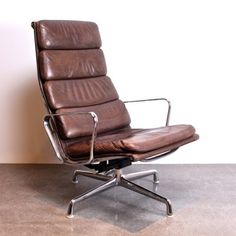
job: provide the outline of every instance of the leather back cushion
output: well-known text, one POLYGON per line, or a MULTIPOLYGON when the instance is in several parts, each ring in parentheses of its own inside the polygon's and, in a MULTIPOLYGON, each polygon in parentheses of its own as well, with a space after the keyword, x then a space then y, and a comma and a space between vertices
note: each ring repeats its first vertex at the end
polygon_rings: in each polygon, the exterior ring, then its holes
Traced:
MULTIPOLYGON (((48 104, 51 111, 59 114, 66 113, 73 111, 86 112, 95 112, 98 116, 99 122, 98 129, 98 133, 100 133, 127 126, 130 124, 130 117, 124 105, 119 99, 117 92, 109 77, 106 76, 107 70, 104 55, 100 48, 101 41, 97 25, 91 22, 71 21, 39 21, 36 25, 37 42, 39 49, 38 57, 39 65, 39 73, 48 104)), ((65 139, 91 135, 93 124, 92 119, 90 115, 70 115, 68 116, 57 117, 57 124, 61 137, 65 139)))
POLYGON ((36 28, 37 34, 38 45, 40 49, 63 49, 61 50, 70 49, 85 49, 100 48, 101 44, 101 40, 97 25, 93 22, 73 21, 58 20, 52 21, 54 20, 45 20, 37 22, 36 28))
POLYGON ((47 99, 49 104, 52 109, 68 108, 77 107, 89 106, 103 103, 111 101, 118 99, 118 95, 115 88, 112 83, 110 79, 106 75, 101 77, 89 78, 84 79, 62 80, 48 81, 44 83, 44 88, 47 99))
MULTIPOLYGON (((96 113, 98 117, 98 123, 97 132, 100 133, 106 132, 112 130, 121 128, 127 126, 130 122, 130 117, 123 102, 119 100, 115 100, 115 101, 98 105, 87 107, 60 109, 57 110, 56 113, 59 114, 75 112, 88 112, 92 111, 96 113)), ((57 117, 58 125, 60 132, 62 138, 73 138, 90 135, 92 134, 93 126, 94 124, 91 115, 64 115, 57 117)))
POLYGON ((39 58, 40 70, 42 79, 46 80, 59 79, 67 79, 84 77, 101 76, 106 74, 106 66, 105 59, 103 53, 101 49, 93 49, 89 50, 44 50, 39 53, 39 58))

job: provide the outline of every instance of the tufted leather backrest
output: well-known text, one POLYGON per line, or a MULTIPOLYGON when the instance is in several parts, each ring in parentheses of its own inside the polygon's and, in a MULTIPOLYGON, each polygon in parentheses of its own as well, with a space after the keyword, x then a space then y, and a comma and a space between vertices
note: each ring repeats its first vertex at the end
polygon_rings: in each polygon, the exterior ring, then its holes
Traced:
MULTIPOLYGON (((41 81, 43 90, 50 110, 58 114, 77 111, 85 112, 94 111, 98 116, 99 121, 98 128, 98 133, 106 132, 112 130, 124 127, 130 125, 130 117, 123 103, 119 99, 117 92, 109 77, 106 76, 107 70, 104 55, 101 49, 101 40, 97 25, 91 22, 73 21, 61 21, 44 20, 35 23, 36 36, 38 51, 38 59, 39 78, 41 81)), ((67 115, 69 116, 61 116, 57 119, 57 123, 61 137, 65 139, 91 135, 93 124, 90 116, 67 115)))

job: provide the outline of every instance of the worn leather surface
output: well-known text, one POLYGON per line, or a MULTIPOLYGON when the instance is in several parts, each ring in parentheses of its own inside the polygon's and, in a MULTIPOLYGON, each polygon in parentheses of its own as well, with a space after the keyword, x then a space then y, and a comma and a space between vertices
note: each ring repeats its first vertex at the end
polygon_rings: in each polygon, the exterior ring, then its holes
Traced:
MULTIPOLYGON (((119 100, 118 95, 110 79, 106 76, 107 70, 104 56, 102 50, 100 49, 101 41, 97 25, 95 23, 76 21, 40 21, 36 23, 37 42, 39 49, 39 74, 50 110, 58 114, 74 112, 95 112, 98 117, 98 134, 95 145, 95 158, 116 158, 129 157, 133 160, 142 160, 176 148, 198 139, 195 129, 190 125, 177 125, 166 127, 150 129, 132 129, 130 126, 130 118, 123 102, 119 100)), ((93 126, 92 116, 88 115, 63 115, 56 118, 57 125, 59 133, 65 152, 73 159, 79 158, 82 159, 88 157, 90 149, 90 142, 93 126)))
MULTIPOLYGON (((38 21, 36 25, 37 40, 39 48, 38 58, 39 62, 39 72, 47 101, 51 111, 58 114, 76 111, 83 112, 95 112, 99 117, 98 133, 105 132, 126 126, 130 124, 130 117, 123 103, 119 100, 116 90, 109 77, 106 76, 107 70, 104 55, 100 48, 101 44, 100 36, 97 25, 91 22, 73 21, 38 21)), ((61 138, 63 139, 80 137, 90 135, 93 127, 93 123, 90 115, 79 115, 73 116, 62 116, 56 118, 58 130, 61 138)))
POLYGON ((199 135, 198 134, 194 134, 194 135, 188 138, 166 146, 156 149, 155 150, 143 153, 132 153, 128 154, 127 152, 127 156, 128 156, 133 159, 132 160, 136 161, 140 161, 146 159, 154 158, 160 154, 174 150, 177 148, 195 141, 199 139, 199 135))
POLYGON ((44 50, 39 53, 39 57, 40 69, 42 79, 48 80, 57 79, 70 79, 84 77, 90 77, 101 76, 106 74, 106 65, 104 55, 101 49, 93 49, 89 50, 44 50))
POLYGON ((45 93, 48 100, 49 104, 52 109, 67 108, 86 106, 89 106, 104 103, 118 99, 118 95, 109 77, 103 76, 102 77, 90 78, 83 79, 63 80, 46 81, 44 84, 45 93))
MULTIPOLYGON (((172 126, 164 127, 152 129, 135 129, 127 128, 111 132, 111 133, 101 135, 97 137, 96 142, 95 149, 95 153, 100 154, 105 153, 103 154, 111 153, 122 154, 120 153, 139 154, 144 153, 160 149, 164 147, 170 146, 177 143, 190 138, 194 137, 195 133, 195 129, 190 125, 176 125, 172 126)), ((90 140, 84 140, 80 141, 78 140, 70 141, 66 142, 66 150, 70 156, 75 156, 88 155, 90 148, 90 140)))
MULTIPOLYGON (((122 152, 96 154, 95 157, 95 161, 103 161, 108 160, 121 159, 125 157, 127 157, 131 159, 133 161, 141 161, 145 160, 154 159, 160 155, 164 154, 177 149, 182 146, 190 143, 195 141, 199 139, 199 135, 197 134, 195 134, 189 138, 183 140, 173 144, 156 149, 152 151, 150 151, 143 153, 137 153, 124 151, 122 152)), ((86 163, 86 159, 87 161, 89 157, 88 155, 85 155, 81 156, 71 156, 71 159, 76 160, 79 158, 80 160, 84 160, 86 163)))
POLYGON ((73 21, 58 20, 52 21, 54 20, 44 20, 37 22, 36 27, 38 43, 40 49, 63 49, 61 50, 70 49, 86 49, 99 48, 101 45, 101 40, 97 25, 93 22, 73 21))
MULTIPOLYGON (((114 101, 93 106, 73 108, 69 108, 59 109, 55 112, 58 114, 74 112, 89 112, 93 111, 97 114, 99 123, 97 129, 98 134, 104 132, 112 130, 121 128, 130 125, 130 118, 125 106, 120 100, 114 100, 114 101)), ((93 126, 93 121, 90 115, 64 115, 57 118, 60 133, 63 138, 72 138, 84 136, 91 135, 93 126)))

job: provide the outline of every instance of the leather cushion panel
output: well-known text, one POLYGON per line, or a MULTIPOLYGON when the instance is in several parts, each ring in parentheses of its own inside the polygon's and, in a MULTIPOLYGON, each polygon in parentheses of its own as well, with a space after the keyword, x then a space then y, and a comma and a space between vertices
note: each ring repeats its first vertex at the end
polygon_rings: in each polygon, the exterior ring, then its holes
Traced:
POLYGON ((65 79, 69 78, 70 79, 82 77, 89 77, 100 76, 105 75, 107 71, 106 66, 104 55, 101 49, 92 49, 90 50, 44 50, 39 53, 39 59, 40 71, 42 79, 48 80, 57 79, 65 79))
MULTIPOLYGON (((168 152, 187 144, 195 141, 199 139, 199 135, 197 134, 195 134, 189 138, 183 140, 178 142, 161 148, 151 151, 143 153, 128 153, 130 152, 113 153, 99 154, 95 156, 95 161, 98 160, 98 161, 105 160, 120 159, 126 157, 128 157, 132 159, 132 161, 140 161, 154 158, 158 158, 158 155, 168 152)), ((88 156, 83 156, 79 157, 79 159, 81 159, 88 160, 89 156, 87 155, 88 156)), ((78 157, 76 158, 77 157, 73 158, 73 157, 70 159, 74 160, 78 159, 78 157)))
POLYGON ((38 39, 37 37, 39 48, 42 49, 84 49, 99 48, 101 45, 101 40, 98 28, 96 24, 92 22, 75 21, 55 20, 44 20, 37 22, 36 27, 37 33, 38 39))
POLYGON ((154 129, 147 129, 139 132, 138 134, 130 136, 122 140, 121 145, 122 148, 130 151, 137 152, 145 152, 160 148, 166 146, 167 146, 190 137, 194 135, 195 131, 194 127, 190 125, 174 125, 176 126, 171 126, 158 128, 154 129))
POLYGON ((190 143, 199 139, 199 135, 198 134, 194 134, 194 135, 188 138, 175 143, 164 147, 159 148, 159 149, 144 153, 133 153, 129 156, 134 160, 132 161, 140 161, 145 159, 154 158, 158 155, 159 155, 166 152, 173 150, 189 143, 190 143))
POLYGON ((109 77, 103 76, 102 77, 88 78, 84 79, 70 80, 62 80, 46 81, 44 84, 44 89, 50 108, 53 109, 67 108, 87 106, 99 104, 118 99, 118 95, 115 88, 113 84, 109 77))
MULTIPOLYGON (((113 144, 115 141, 123 139, 140 131, 140 129, 131 129, 130 126, 125 126, 127 127, 106 132, 101 134, 96 137, 95 152, 97 154, 103 154, 113 152, 119 152, 122 150, 114 145, 113 144)), ((68 139, 63 141, 67 153, 72 156, 89 155, 91 135, 90 137, 85 137, 72 139, 68 139)))
MULTIPOLYGON (((126 126, 130 124, 130 118, 125 106, 124 103, 119 100, 113 101, 98 105, 85 107, 75 108, 58 109, 56 112, 58 114, 74 112, 96 112, 99 121, 97 129, 97 134, 109 131, 114 129, 118 129, 126 126)), ((57 118, 57 123, 60 134, 62 138, 72 138, 86 136, 91 136, 94 124, 91 115, 63 115, 58 117, 57 118)))
MULTIPOLYGON (((119 130, 115 132, 101 135, 96 138, 95 151, 96 154, 117 153, 144 153, 159 149, 160 148, 165 147, 189 138, 195 134, 195 129, 190 125, 175 125, 173 126, 164 127, 153 129, 129 129, 119 130)), ((67 142, 66 148, 69 155, 73 156, 88 155, 90 148, 90 140, 85 140, 79 141, 75 141, 67 142)))

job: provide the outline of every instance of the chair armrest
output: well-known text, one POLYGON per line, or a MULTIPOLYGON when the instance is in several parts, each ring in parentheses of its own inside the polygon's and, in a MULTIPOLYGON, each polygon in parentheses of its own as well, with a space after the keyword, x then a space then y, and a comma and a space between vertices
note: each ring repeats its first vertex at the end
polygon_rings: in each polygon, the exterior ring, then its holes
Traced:
POLYGON ((69 112, 68 113, 54 114, 46 114, 44 117, 44 126, 48 136, 55 151, 58 158, 63 161, 69 164, 81 164, 90 164, 94 159, 94 154, 95 140, 97 133, 98 118, 95 112, 69 112), (61 116, 65 116, 67 115, 71 115, 69 116, 78 115, 89 115, 92 117, 94 125, 93 130, 91 135, 91 139, 90 156, 88 160, 89 161, 82 161, 84 162, 78 161, 74 161, 70 159, 70 158, 64 151, 57 131, 53 130, 50 124, 50 122, 51 118, 54 122, 54 117, 61 116))
POLYGON ((124 101, 124 103, 130 103, 145 102, 160 101, 162 101, 167 102, 168 106, 167 114, 166 118, 166 122, 165 125, 168 126, 169 124, 170 115, 171 111, 171 103, 168 99, 164 98, 153 98, 149 99, 145 99, 137 100, 124 101))

